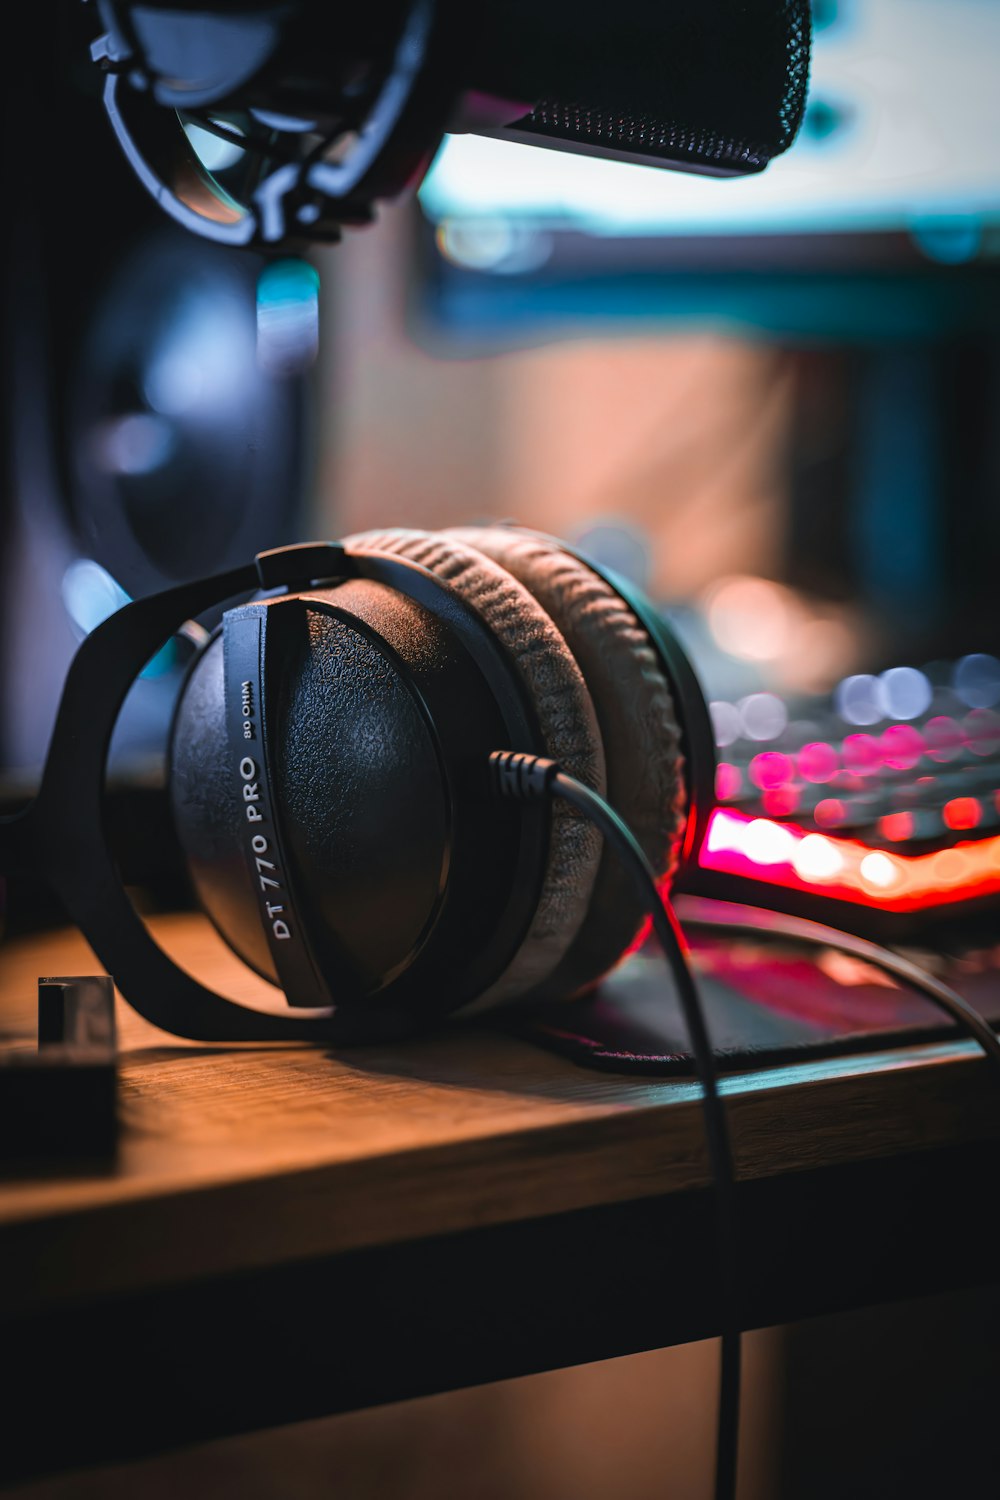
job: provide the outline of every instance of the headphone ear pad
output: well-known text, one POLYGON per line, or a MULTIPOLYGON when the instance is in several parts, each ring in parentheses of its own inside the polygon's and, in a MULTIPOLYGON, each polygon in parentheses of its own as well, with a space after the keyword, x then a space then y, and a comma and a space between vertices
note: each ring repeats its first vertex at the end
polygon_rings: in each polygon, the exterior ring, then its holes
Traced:
MULTIPOLYGON (((593 703, 576 658, 540 601, 501 565, 456 535, 402 529, 358 534, 344 540, 349 552, 372 551, 400 555, 428 569, 453 587, 478 613, 504 647, 534 706, 547 754, 596 791, 606 791, 605 755, 593 703)), ((602 856, 601 841, 595 830, 560 803, 552 809, 550 848, 534 921, 507 971, 476 1002, 477 1009, 520 997, 547 984, 565 957, 589 913, 591 894, 602 856)))
MULTIPOLYGON (((623 599, 601 576, 551 538, 515 527, 459 528, 446 534, 491 556, 536 596, 571 648, 590 690, 605 750, 609 801, 631 828, 659 877, 673 874, 685 820, 685 796, 679 725, 673 696, 651 638, 623 599)), ((585 922, 570 949, 545 986, 546 994, 570 994, 592 983, 614 965, 634 940, 646 916, 614 852, 605 848, 585 922)))

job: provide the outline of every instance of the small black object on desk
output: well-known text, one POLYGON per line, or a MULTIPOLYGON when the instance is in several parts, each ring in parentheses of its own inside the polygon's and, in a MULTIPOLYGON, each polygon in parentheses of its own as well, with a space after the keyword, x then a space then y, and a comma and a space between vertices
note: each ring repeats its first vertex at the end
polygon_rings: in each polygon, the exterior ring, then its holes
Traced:
POLYGON ((38 979, 38 1049, 16 1048, 0 1051, 0 1163, 14 1163, 97 1158, 114 1154, 117 1137, 117 1083, 114 984, 108 975, 38 979))

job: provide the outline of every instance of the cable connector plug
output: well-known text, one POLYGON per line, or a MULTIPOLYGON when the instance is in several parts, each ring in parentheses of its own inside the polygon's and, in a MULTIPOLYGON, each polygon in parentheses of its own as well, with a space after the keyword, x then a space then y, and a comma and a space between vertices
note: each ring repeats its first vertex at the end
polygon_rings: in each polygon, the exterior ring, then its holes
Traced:
POLYGON ((560 771, 559 764, 550 759, 522 752, 504 751, 490 752, 489 761, 491 788, 495 795, 519 801, 537 800, 549 796, 552 781, 560 771))

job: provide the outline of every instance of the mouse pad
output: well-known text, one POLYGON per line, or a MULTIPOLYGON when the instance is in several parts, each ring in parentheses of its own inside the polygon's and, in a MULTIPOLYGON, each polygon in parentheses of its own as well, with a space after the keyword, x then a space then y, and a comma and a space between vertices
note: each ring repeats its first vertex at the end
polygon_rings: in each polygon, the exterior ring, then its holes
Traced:
MULTIPOLYGON (((920 993, 866 962, 837 951, 767 934, 759 939, 692 932, 688 940, 720 1070, 741 1071, 956 1037, 956 1024, 920 993)), ((520 1035, 586 1065, 610 1071, 684 1076, 696 1071, 670 972, 658 948, 651 943, 627 960, 590 996, 542 1004, 510 1018, 511 1027, 520 1035)), ((1000 1021, 1000 941, 994 947, 972 949, 956 959, 924 954, 920 959, 996 1026, 1000 1021)))

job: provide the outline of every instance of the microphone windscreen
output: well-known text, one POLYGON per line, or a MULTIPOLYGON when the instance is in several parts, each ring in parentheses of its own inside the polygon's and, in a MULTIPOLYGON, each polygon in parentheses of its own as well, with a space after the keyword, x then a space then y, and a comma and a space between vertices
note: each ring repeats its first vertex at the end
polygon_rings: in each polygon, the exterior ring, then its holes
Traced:
POLYGON ((808 85, 811 31, 811 0, 544 0, 480 0, 476 13, 474 48, 468 75, 473 88, 491 96, 530 102, 530 108, 487 133, 722 175, 757 172, 792 143, 802 118, 808 85))

